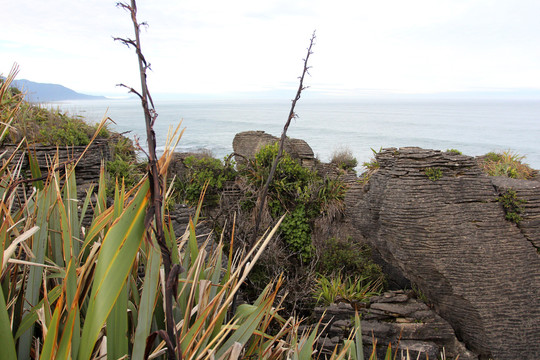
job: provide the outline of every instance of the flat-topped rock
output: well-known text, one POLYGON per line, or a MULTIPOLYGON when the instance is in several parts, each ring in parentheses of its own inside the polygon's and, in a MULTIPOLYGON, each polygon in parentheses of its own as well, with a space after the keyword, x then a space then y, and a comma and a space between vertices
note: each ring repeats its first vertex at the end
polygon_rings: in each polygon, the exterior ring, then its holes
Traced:
MULTIPOLYGON (((236 134, 233 140, 233 152, 242 156, 235 157, 235 160, 239 163, 245 162, 244 158, 252 159, 259 150, 263 147, 277 142, 281 139, 263 131, 247 131, 236 134)), ((304 140, 298 139, 286 138, 284 145, 284 150, 291 155, 291 157, 299 160, 303 166, 311 168, 315 165, 315 159, 313 151, 309 145, 304 140)))

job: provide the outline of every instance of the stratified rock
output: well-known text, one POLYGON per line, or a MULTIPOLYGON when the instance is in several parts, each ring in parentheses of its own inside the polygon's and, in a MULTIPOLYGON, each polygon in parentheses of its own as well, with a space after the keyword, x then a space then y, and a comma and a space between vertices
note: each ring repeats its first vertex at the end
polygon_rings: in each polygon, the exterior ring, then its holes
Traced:
MULTIPOLYGON (((383 358, 390 343, 394 352, 397 348, 398 354, 409 354, 411 359, 436 359, 444 350, 449 359, 455 359, 458 355, 461 360, 476 360, 477 356, 465 348, 463 344, 458 341, 451 326, 435 312, 424 303, 412 297, 412 292, 396 291, 389 291, 380 296, 372 297, 365 306, 355 309, 350 305, 343 303, 333 304, 326 308, 320 307, 315 309, 314 318, 318 319, 324 315, 322 323, 327 324, 319 342, 323 354, 330 354, 336 346, 342 343, 349 335, 353 325, 356 310, 361 317, 361 327, 365 356, 369 357, 373 350, 373 346, 376 345, 377 358, 383 358)), ((408 358, 405 356, 397 358, 408 358)))
MULTIPOLYGON (((190 219, 193 219, 195 215, 195 209, 183 204, 176 204, 170 211, 168 215, 175 234, 177 236, 188 236, 190 219)), ((199 221, 196 227, 197 243, 200 250, 206 245, 205 249, 209 254, 216 245, 214 241, 215 236, 208 224, 203 221, 199 221)))
MULTIPOLYGON (((250 159, 254 158, 255 154, 263 147, 277 142, 281 139, 263 131, 247 131, 236 134, 233 140, 233 152, 242 156, 236 156, 235 160, 239 163, 245 162, 244 158, 250 159)), ((312 168, 315 164, 315 160, 313 151, 309 145, 304 140, 287 138, 284 144, 284 150, 292 156, 290 157, 297 159, 305 167, 312 168)))
MULTIPOLYGON (((78 194, 78 198, 84 198, 87 189, 92 185, 97 185, 99 180, 101 165, 111 160, 111 155, 108 140, 100 139, 96 139, 88 148, 85 146, 46 146, 38 144, 33 144, 29 146, 29 150, 34 155, 42 174, 46 175, 49 170, 48 165, 55 156, 58 155, 59 172, 63 173, 67 164, 77 164, 75 169, 78 194)), ((27 154, 19 150, 15 155, 14 161, 22 161, 21 168, 23 173, 26 174, 27 178, 31 178, 30 172, 30 168, 27 154)), ((6 152, 3 159, 8 159, 12 153, 16 150, 17 146, 10 144, 5 144, 0 147, 0 152, 6 152)))
MULTIPOLYGON (((355 204, 349 204, 349 214, 364 237, 380 254, 385 261, 401 271, 403 275, 417 285, 435 307, 440 315, 447 320, 470 349, 482 356, 499 360, 540 359, 540 257, 530 238, 538 239, 537 214, 524 218, 523 226, 532 225, 522 232, 517 225, 506 220, 502 206, 497 200, 499 194, 490 177, 483 174, 472 157, 416 148, 392 149, 382 150, 376 157, 380 167, 371 177, 367 186, 352 192, 356 200, 355 204), (430 177, 425 169, 434 169, 430 177)), ((533 186, 527 190, 531 199, 539 200, 538 187, 533 186)))
POLYGON ((491 177, 493 183, 497 191, 501 195, 510 190, 515 191, 517 199, 525 201, 520 206, 524 209, 520 215, 522 219, 519 221, 518 226, 522 233, 536 248, 540 248, 540 181, 534 180, 524 180, 501 177, 491 177))

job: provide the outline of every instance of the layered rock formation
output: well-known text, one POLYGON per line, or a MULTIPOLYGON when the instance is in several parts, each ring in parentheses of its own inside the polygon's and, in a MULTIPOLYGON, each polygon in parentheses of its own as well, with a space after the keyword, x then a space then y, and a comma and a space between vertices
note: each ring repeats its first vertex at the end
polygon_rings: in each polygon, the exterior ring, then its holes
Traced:
POLYGON ((375 345, 378 358, 383 358, 390 343, 394 353, 397 349, 398 354, 409 354, 411 359, 437 359, 444 350, 448 359, 455 359, 458 355, 460 360, 473 360, 477 358, 474 354, 467 350, 463 344, 458 341, 451 326, 423 302, 415 299, 412 291, 389 291, 380 296, 371 297, 369 301, 360 308, 353 309, 351 305, 344 303, 334 304, 326 308, 322 307, 316 308, 314 312, 314 319, 321 319, 326 326, 319 340, 323 354, 331 354, 335 347, 340 345, 348 337, 353 326, 356 310, 361 316, 361 327, 364 346, 364 354, 370 356, 375 345))
MULTIPOLYGON (((99 178, 100 169, 102 162, 110 161, 110 150, 107 140, 95 140, 86 151, 86 146, 47 146, 35 145, 30 148, 36 158, 42 173, 45 173, 49 170, 47 164, 51 162, 52 158, 58 153, 58 164, 66 164, 77 159, 85 152, 83 157, 78 161, 76 169, 76 177, 78 185, 85 185, 91 183, 96 183, 99 178)), ((8 158, 17 147, 14 145, 2 145, 1 150, 6 152, 4 159, 8 158)), ((29 172, 28 156, 23 157, 22 169, 29 172)), ((24 153, 19 151, 16 156, 20 156, 24 153)))
MULTIPOLYGON (((247 131, 236 134, 233 140, 233 149, 235 154, 242 155, 236 157, 236 161, 240 163, 246 158, 253 158, 258 151, 264 146, 276 143, 280 139, 272 135, 268 134, 263 131, 247 131)), ((291 155, 291 157, 299 160, 302 165, 306 167, 313 167, 315 164, 315 160, 313 151, 309 145, 304 140, 287 138, 284 144, 284 150, 291 155)))
MULTIPOLYGON (((472 157, 416 148, 391 149, 382 150, 375 158, 380 167, 365 186, 358 184, 349 191, 348 215, 367 241, 379 252, 383 260, 420 288, 442 317, 449 321, 456 333, 480 358, 507 359, 538 359, 540 354, 540 256, 533 244, 538 244, 538 207, 532 207, 523 216, 522 229, 505 219, 503 208, 497 200, 499 193, 491 178, 483 174, 472 157)), ((518 190, 518 194, 530 198, 529 204, 537 203, 540 196, 538 184, 530 184, 518 190)))

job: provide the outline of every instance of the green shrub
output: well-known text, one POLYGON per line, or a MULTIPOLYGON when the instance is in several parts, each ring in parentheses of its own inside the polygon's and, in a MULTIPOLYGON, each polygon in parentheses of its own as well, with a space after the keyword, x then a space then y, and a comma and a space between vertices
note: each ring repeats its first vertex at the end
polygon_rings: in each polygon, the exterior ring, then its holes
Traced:
POLYGON ((364 162, 362 166, 366 168, 369 171, 373 171, 379 169, 380 166, 378 162, 373 158, 372 160, 368 162, 364 162))
MULTIPOLYGON (((311 235, 315 218, 322 214, 334 214, 342 209, 346 188, 343 182, 339 179, 323 179, 315 172, 301 166, 299 162, 284 152, 278 164, 272 181, 269 187, 266 201, 269 214, 275 219, 288 212, 280 228, 281 238, 291 251, 297 253, 303 262, 309 262, 313 249, 311 235)), ((278 152, 279 144, 275 143, 261 148, 250 163, 239 168, 240 174, 253 190, 247 192, 248 196, 241 202, 243 209, 252 210, 256 200, 253 194, 257 194, 264 185, 268 176, 272 163, 278 152)))
POLYGON ((191 205, 196 205, 206 184, 208 184, 205 196, 205 206, 209 206, 216 205, 219 201, 220 192, 222 191, 226 181, 234 180, 236 173, 233 164, 224 162, 209 156, 200 157, 194 156, 189 156, 184 159, 184 164, 186 168, 186 172, 182 177, 175 180, 174 186, 177 191, 179 199, 186 202, 191 205))
POLYGON ((505 212, 505 216, 507 220, 513 222, 517 224, 522 220, 521 214, 523 211, 523 205, 527 202, 523 199, 518 198, 516 191, 512 189, 508 189, 508 190, 499 196, 497 200, 501 203, 505 212))
MULTIPOLYGON (((87 145, 95 132, 96 126, 87 124, 81 116, 71 116, 56 109, 49 109, 36 104, 30 103, 24 101, 20 103, 20 107, 14 118, 9 134, 9 138, 10 142, 15 143, 19 141, 24 137, 31 143, 41 143, 45 145, 74 146, 87 145)), ((107 137, 111 134, 105 127, 99 132, 99 137, 107 137)))
MULTIPOLYGON (((368 183, 372 175, 376 172, 377 172, 380 166, 378 162, 377 162, 375 158, 373 158, 368 162, 364 162, 362 166, 366 168, 366 171, 361 175, 361 179, 359 181, 360 184, 365 185, 368 183)), ((376 153, 372 148, 372 152, 373 150, 376 155, 376 153)))
POLYGON ((113 196, 114 184, 117 179, 120 185, 123 181, 127 189, 134 187, 141 179, 145 172, 145 163, 136 163, 135 159, 129 160, 124 159, 120 154, 116 154, 115 159, 106 163, 106 169, 109 176, 107 188, 107 194, 110 198, 113 196))
POLYGON ((479 158, 479 164, 485 173, 491 176, 502 176, 519 179, 533 179, 536 175, 536 171, 531 168, 528 164, 523 163, 524 156, 519 155, 510 151, 505 151, 501 153, 490 152, 479 158))
POLYGON ((436 181, 442 178, 443 174, 442 170, 443 169, 430 167, 425 169, 424 168, 424 172, 427 177, 432 181, 436 181))
POLYGON ((313 247, 311 239, 311 232, 310 219, 306 213, 305 205, 301 204, 296 207, 291 213, 286 216, 281 225, 280 229, 284 242, 289 246, 291 250, 298 253, 302 261, 306 262, 310 260, 312 255, 313 247))
POLYGON ((375 280, 384 276, 381 268, 371 260, 371 248, 365 244, 358 244, 354 243, 349 239, 345 240, 341 240, 334 238, 330 238, 323 247, 321 256, 316 268, 319 273, 326 275, 340 273, 346 276, 351 276, 360 275, 370 280, 375 280))
POLYGON ((90 142, 90 138, 81 125, 81 121, 77 121, 76 119, 67 117, 59 116, 64 120, 56 125, 58 126, 44 126, 40 129, 41 141, 43 143, 53 145, 72 145, 77 146, 86 145, 90 142))
POLYGON ((462 152, 456 149, 447 149, 446 152, 449 153, 458 155, 462 155, 462 152))

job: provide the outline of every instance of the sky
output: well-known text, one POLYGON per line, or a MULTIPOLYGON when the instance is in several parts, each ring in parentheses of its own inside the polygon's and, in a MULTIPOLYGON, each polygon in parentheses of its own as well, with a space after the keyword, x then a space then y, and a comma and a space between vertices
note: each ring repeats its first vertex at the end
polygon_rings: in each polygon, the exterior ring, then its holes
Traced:
MULTIPOLYGON (((154 95, 178 94, 228 96, 252 94, 294 94, 311 35, 316 29, 316 39, 310 63, 310 75, 306 80, 310 93, 328 97, 360 97, 449 93, 540 93, 540 0, 226 0, 138 0, 138 19, 149 24, 141 33, 143 51, 152 68, 148 75, 149 86, 154 95)), ((115 96, 125 96, 125 90, 116 86, 120 82, 138 89, 139 85, 137 60, 133 50, 115 41, 112 37, 134 37, 129 15, 109 0, 18 0, 4 2, 0 28, 0 73, 6 75, 15 62, 21 67, 18 78, 47 83, 58 83, 82 93, 115 96)))

